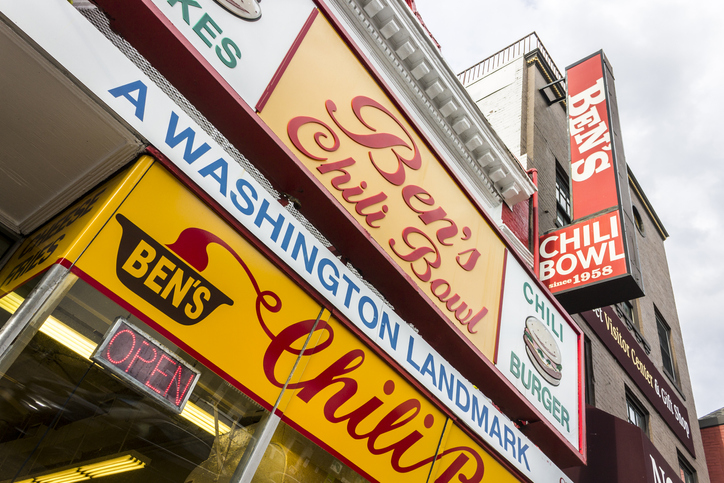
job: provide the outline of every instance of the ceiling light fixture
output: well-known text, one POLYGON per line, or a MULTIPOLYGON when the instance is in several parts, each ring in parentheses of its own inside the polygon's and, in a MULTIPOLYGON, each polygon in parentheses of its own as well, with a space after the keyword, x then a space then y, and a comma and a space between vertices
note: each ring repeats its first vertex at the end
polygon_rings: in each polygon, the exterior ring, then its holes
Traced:
MULTIPOLYGON (((180 415, 212 435, 216 436, 214 417, 189 400, 185 405, 184 409, 180 415)), ((219 430, 219 434, 226 434, 232 429, 221 421, 218 422, 219 430)))
MULTIPOLYGON (((49 316, 40 328, 40 332, 44 333, 83 357, 89 359, 97 345, 89 339, 61 322, 53 316, 49 316)), ((17 310, 24 300, 24 298, 13 292, 4 296, 0 301, 0 307, 12 314, 17 310)))
POLYGON ((34 477, 17 482, 20 483, 74 483, 96 478, 140 469, 146 466, 147 462, 141 459, 142 457, 134 452, 121 456, 90 464, 80 466, 34 477))

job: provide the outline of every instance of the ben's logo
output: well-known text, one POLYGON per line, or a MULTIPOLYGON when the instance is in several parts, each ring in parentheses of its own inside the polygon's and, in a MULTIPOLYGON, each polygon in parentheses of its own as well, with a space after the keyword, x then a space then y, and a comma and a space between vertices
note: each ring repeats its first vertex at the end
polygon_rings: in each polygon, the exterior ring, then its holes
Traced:
POLYGON ((122 227, 122 234, 116 264, 117 276, 124 285, 175 321, 184 325, 193 325, 200 322, 221 305, 233 305, 233 301, 199 274, 208 266, 208 256, 205 248, 211 243, 218 243, 231 251, 227 244, 214 235, 201 229, 190 228, 183 231, 174 244, 166 246, 159 243, 121 214, 117 214, 116 219, 122 227))

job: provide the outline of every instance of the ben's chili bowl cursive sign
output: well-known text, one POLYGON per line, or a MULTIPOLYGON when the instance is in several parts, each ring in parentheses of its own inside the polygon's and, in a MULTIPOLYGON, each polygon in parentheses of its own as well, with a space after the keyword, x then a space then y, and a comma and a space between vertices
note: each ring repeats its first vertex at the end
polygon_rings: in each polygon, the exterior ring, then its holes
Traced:
POLYGON ((420 141, 399 117, 380 102, 365 96, 355 96, 350 100, 351 112, 341 113, 334 101, 328 99, 324 104, 324 116, 298 116, 291 119, 287 126, 288 137, 305 163, 402 269, 406 272, 428 297, 486 356, 491 357, 495 335, 505 247, 420 141))

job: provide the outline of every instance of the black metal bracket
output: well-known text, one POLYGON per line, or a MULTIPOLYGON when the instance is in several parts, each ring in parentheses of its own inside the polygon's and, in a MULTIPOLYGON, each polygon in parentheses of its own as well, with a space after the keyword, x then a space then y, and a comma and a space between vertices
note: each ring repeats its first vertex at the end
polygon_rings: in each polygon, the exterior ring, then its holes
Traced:
POLYGON ((566 79, 562 78, 554 81, 540 88, 539 91, 543 93, 547 100, 549 106, 562 101, 565 101, 566 97, 566 89, 564 83, 566 79), (555 93, 557 89, 561 93, 559 94, 555 93), (553 88, 557 85, 559 85, 558 89, 553 88))

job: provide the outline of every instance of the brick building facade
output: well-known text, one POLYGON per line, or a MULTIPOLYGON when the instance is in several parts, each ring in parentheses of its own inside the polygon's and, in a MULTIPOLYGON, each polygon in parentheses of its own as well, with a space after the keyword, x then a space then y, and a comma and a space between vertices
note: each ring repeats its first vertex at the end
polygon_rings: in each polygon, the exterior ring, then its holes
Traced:
POLYGON ((711 483, 724 483, 724 408, 718 410, 706 415, 699 419, 699 425, 701 432, 709 475, 711 483))

